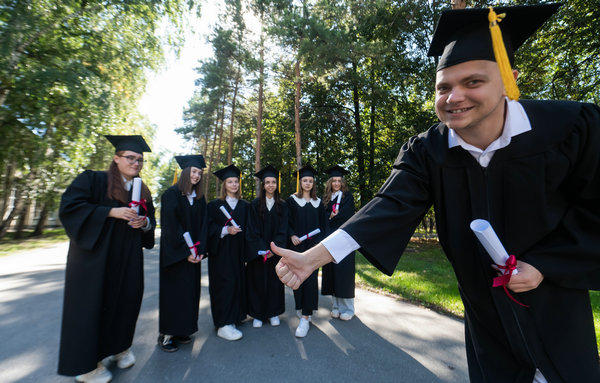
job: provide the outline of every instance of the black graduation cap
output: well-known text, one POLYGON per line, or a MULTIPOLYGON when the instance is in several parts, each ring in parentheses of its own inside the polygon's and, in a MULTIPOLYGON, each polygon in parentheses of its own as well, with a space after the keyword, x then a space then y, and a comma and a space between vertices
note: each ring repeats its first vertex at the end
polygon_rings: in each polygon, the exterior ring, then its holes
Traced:
POLYGON ((338 165, 336 165, 324 171, 329 175, 330 179, 332 177, 342 177, 350 173, 349 171, 345 169, 338 165))
POLYGON ((263 181, 266 177, 273 177, 277 179, 279 178, 279 173, 277 169, 271 165, 268 165, 264 167, 258 172, 254 175, 263 181))
POLYGON ((308 177, 312 177, 315 178, 317 173, 318 173, 314 168, 309 165, 306 165, 299 169, 296 173, 298 173, 298 178, 308 177))
POLYGON ((201 155, 186 155, 182 156, 174 156, 181 169, 184 169, 188 167, 192 167, 192 166, 197 168, 202 169, 206 167, 204 157, 201 155))
POLYGON ((141 135, 104 135, 111 143, 115 148, 115 152, 124 151, 129 150, 141 154, 144 152, 151 152, 151 150, 144 139, 141 135))
POLYGON ((234 165, 230 165, 228 166, 213 173, 213 174, 223 181, 231 177, 238 177, 239 179, 241 172, 239 168, 238 168, 234 165))
MULTIPOLYGON (((496 61, 493 49, 488 20, 489 8, 470 8, 465 9, 443 11, 433 36, 427 56, 441 56, 436 70, 438 70, 468 61, 475 60, 483 60, 496 61)), ((505 13, 503 20, 498 24, 501 30, 504 43, 511 66, 514 64, 514 52, 551 17, 562 4, 541 4, 539 5, 504 7, 493 7, 494 12, 499 15, 505 13)))

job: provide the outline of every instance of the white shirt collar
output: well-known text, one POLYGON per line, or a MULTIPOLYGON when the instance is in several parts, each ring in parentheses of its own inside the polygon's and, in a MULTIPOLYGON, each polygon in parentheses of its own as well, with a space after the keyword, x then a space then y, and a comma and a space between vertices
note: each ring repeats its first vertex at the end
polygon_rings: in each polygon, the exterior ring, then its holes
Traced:
POLYGON ((480 163, 484 167, 488 165, 494 152, 509 145, 511 141, 511 138, 531 130, 531 124, 527 115, 521 104, 517 101, 506 98, 507 104, 506 116, 503 130, 501 136, 492 142, 488 147, 483 150, 465 142, 453 129, 449 129, 448 140, 448 147, 452 148, 456 146, 460 146, 474 156, 480 163))
POLYGON ((192 190, 192 192, 186 195, 187 198, 191 206, 192 204, 193 206, 194 200, 195 196, 196 198, 196 194, 195 190, 192 190))
MULTIPOLYGON (((304 198, 299 198, 294 194, 291 195, 296 202, 300 207, 304 207, 307 202, 304 198)), ((316 208, 319 206, 320 202, 320 198, 316 198, 318 199, 311 199, 310 202, 312 206, 316 208)))
POLYGON ((331 197, 331 201, 332 201, 341 193, 343 192, 340 190, 338 190, 338 191, 332 194, 331 197))
POLYGON ((236 207, 238 200, 237 198, 233 197, 226 196, 226 202, 228 203, 232 210, 236 207))
POLYGON ((131 190, 133 181, 131 180, 128 181, 123 175, 122 177, 126 191, 130 191, 131 190))
POLYGON ((272 207, 273 207, 275 202, 274 198, 270 198, 265 196, 266 200, 266 206, 269 211, 270 211, 272 207))

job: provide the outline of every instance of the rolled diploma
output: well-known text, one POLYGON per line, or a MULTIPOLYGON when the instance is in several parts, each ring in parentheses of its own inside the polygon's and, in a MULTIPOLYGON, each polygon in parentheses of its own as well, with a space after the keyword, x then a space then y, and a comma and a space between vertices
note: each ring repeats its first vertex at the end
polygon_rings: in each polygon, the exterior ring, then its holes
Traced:
MULTIPOLYGON (((133 177, 132 192, 132 201, 141 202, 140 197, 141 199, 141 191, 142 179, 139 177, 135 177, 134 179, 133 177)), ((137 212, 139 216, 139 205, 137 205, 132 208, 137 212)))
POLYGON ((185 241, 188 247, 194 255, 196 257, 198 256, 197 252, 189 232, 184 232, 183 235, 185 241))
POLYGON ((220 206, 220 209, 228 220, 230 220, 231 223, 234 227, 239 228, 239 227, 235 221, 233 220, 231 216, 227 210, 224 206, 220 206))
MULTIPOLYGON (((495 264, 504 266, 509 256, 493 229, 488 221, 481 219, 476 219, 471 222, 470 227, 480 242, 493 260, 495 264)), ((515 275, 519 271, 515 269, 512 274, 515 275)))
POLYGON ((334 211, 338 212, 337 211, 339 210, 341 199, 343 193, 341 192, 340 192, 337 197, 336 203, 335 203, 334 207, 334 211))
POLYGON ((271 253, 270 250, 259 250, 258 253, 258 255, 265 256, 263 255, 267 255, 271 253))
POLYGON ((305 240, 309 237, 313 237, 318 234, 320 233, 320 229, 318 228, 303 236, 299 238, 300 242, 301 242, 305 240))

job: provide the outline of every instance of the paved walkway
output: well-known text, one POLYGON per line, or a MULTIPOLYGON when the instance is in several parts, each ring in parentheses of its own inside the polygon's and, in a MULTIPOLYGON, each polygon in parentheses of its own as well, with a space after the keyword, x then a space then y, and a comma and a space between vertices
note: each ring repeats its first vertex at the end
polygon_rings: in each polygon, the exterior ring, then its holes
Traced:
MULTIPOLYGON (((115 382, 398 382, 467 382, 463 323, 428 310, 384 296, 358 289, 355 302, 357 316, 349 322, 329 318, 330 297, 320 297, 320 308, 313 318, 313 324, 306 338, 299 340, 293 336, 297 325, 291 290, 286 288, 286 310, 279 327, 264 326, 258 329, 253 329, 251 319, 241 326, 244 336, 241 341, 229 342, 217 337, 211 321, 206 274, 203 276, 199 328, 192 344, 181 346, 179 352, 168 354, 156 347, 158 315, 158 252, 157 248, 145 253, 145 293, 132 348, 137 358, 135 366, 127 370, 112 369, 115 382)), ((58 376, 56 372, 67 243, 51 247, 18 253, 0 258, 0 382, 74 382, 73 378, 58 376)), ((203 263, 203 273, 208 267, 203 263)))

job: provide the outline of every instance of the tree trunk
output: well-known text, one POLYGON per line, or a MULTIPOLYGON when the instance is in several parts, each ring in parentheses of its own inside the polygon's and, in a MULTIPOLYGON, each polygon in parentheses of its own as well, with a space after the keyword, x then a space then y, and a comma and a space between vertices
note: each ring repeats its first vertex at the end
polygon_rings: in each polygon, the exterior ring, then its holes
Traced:
POLYGON ((368 196, 368 200, 372 199, 373 195, 373 190, 375 174, 375 130, 376 126, 375 119, 375 114, 376 110, 374 97, 372 97, 371 102, 370 113, 369 136, 369 163, 368 196))
POLYGON ((2 221, 2 225, 0 227, 0 239, 4 237, 17 213, 20 211, 24 202, 21 198, 22 191, 19 187, 15 194, 15 201, 14 206, 7 218, 2 221))
POLYGON ((241 70, 238 63, 238 70, 235 81, 234 90, 232 101, 230 124, 229 132, 228 149, 227 165, 231 165, 232 163, 233 141, 234 123, 236 107, 237 96, 239 87, 240 77, 240 72, 241 70))
MULTIPOLYGON (((218 136, 218 141, 217 160, 217 164, 221 164, 221 153, 223 137, 224 126, 225 104, 225 96, 223 99, 220 126, 218 136)), ((217 197, 220 193, 219 192, 219 188, 221 183, 217 180, 215 180, 215 192, 217 197)))
POLYGON ((301 142, 300 119, 299 113, 300 109, 300 92, 301 88, 300 71, 300 63, 299 58, 295 64, 295 80, 296 78, 295 86, 296 84, 295 91, 295 135, 296 153, 296 157, 297 171, 302 167, 301 142))
POLYGON ((18 215, 18 218, 17 223, 15 228, 14 239, 20 239, 23 237, 23 233, 28 216, 28 212, 31 206, 31 200, 27 197, 27 202, 23 204, 20 210, 17 215, 18 215))
MULTIPOLYGON (((258 172, 261 168, 261 156, 262 134, 263 104, 264 91, 263 87, 264 81, 264 30, 263 26, 264 18, 264 11, 261 11, 260 20, 261 20, 260 43, 260 55, 259 80, 258 103, 257 128, 256 135, 255 164, 255 172, 258 172)), ((255 184, 256 195, 258 195, 260 191, 260 180, 256 177, 255 184)))
POLYGON ((0 220, 1 222, 7 210, 12 188, 12 179, 14 172, 14 167, 12 163, 8 163, 6 167, 5 175, 5 179, 3 187, 3 193, 2 204, 0 208, 0 220))
POLYGON ((40 236, 42 235, 47 223, 48 219, 49 211, 48 202, 44 202, 37 221, 36 225, 32 234, 32 236, 40 236))
POLYGON ((211 147, 210 158, 208 166, 207 176, 204 185, 204 195, 207 196, 208 194, 209 185, 211 177, 210 176, 212 173, 213 165, 215 162, 215 145, 217 140, 219 121, 219 115, 218 113, 215 121, 215 125, 214 129, 213 140, 211 147))
POLYGON ((364 172, 364 148, 363 135, 360 117, 360 113, 359 92, 357 82, 357 73, 356 62, 351 63, 354 76, 353 85, 353 100, 355 124, 356 148, 357 167, 359 187, 360 203, 361 208, 365 204, 367 199, 364 172))

